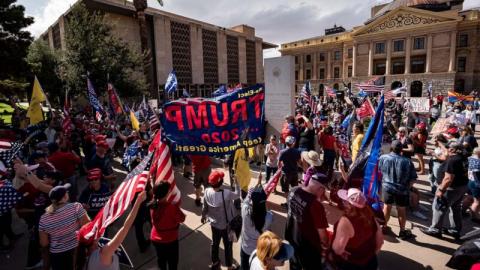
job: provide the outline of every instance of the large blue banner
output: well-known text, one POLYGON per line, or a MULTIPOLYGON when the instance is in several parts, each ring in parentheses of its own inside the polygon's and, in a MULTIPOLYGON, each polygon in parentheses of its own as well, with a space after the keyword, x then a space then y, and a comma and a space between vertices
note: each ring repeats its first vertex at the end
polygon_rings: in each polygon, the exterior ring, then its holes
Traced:
POLYGON ((264 136, 264 85, 258 84, 251 87, 238 90, 212 99, 194 98, 181 99, 169 102, 164 105, 163 112, 160 120, 166 136, 172 143, 172 149, 176 152, 187 154, 199 154, 217 156, 231 154, 239 147, 250 147, 261 143, 264 136))

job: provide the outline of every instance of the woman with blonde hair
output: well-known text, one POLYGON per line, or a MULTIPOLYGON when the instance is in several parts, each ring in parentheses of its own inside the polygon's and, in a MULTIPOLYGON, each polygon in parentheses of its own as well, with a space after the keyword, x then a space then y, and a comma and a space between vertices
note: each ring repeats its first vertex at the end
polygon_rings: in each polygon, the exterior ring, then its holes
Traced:
POLYGON ((258 239, 257 244, 257 248, 252 254, 249 261, 250 263, 250 270, 274 270, 284 265, 285 261, 289 260, 293 255, 294 251, 292 246, 288 244, 283 242, 277 235, 269 231, 265 231, 258 239))

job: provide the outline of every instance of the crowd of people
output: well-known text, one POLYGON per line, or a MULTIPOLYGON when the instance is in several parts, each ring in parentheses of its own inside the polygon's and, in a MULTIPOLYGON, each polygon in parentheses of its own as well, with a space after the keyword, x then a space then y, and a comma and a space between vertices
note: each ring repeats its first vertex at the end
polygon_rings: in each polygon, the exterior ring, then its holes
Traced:
MULTIPOLYGON (((201 208, 201 222, 210 224, 212 236, 209 268, 220 269, 220 243, 223 241, 225 265, 228 269, 274 270, 288 262, 291 269, 378 269, 377 256, 382 248, 384 234, 393 234, 389 224, 392 206, 396 207, 400 230, 395 234, 401 241, 416 237, 406 226, 408 210, 425 219, 419 206, 419 192, 413 185, 419 176, 428 174, 433 197, 431 226, 422 229, 423 233, 437 238, 447 233, 459 241, 464 215, 469 214, 474 222, 480 221, 480 149, 474 136, 476 124, 479 120, 478 106, 434 100, 430 113, 420 114, 412 111, 407 98, 389 99, 385 104, 383 152, 378 162, 381 203, 374 206, 363 191, 361 183, 351 177, 352 168, 359 157, 370 117, 359 119, 354 114, 356 105, 344 99, 321 98, 314 109, 299 98, 295 115, 287 115, 280 136, 271 135, 263 146, 239 148, 230 156, 223 157, 225 168, 215 168, 213 157, 193 155, 184 156, 173 153, 172 161, 181 173, 176 175, 176 181, 192 181, 195 192, 195 205, 201 208), (280 236, 271 231, 275 216, 267 207, 269 193, 265 188, 277 174, 281 186, 275 192, 286 198, 282 206, 287 215, 284 235, 280 236), (329 220, 324 207, 325 203, 338 207, 344 214, 337 220, 329 220), (449 125, 438 134, 429 134, 436 121, 444 117, 449 118, 449 125), (240 266, 234 264, 232 246, 237 241, 240 246, 240 266), (255 183, 250 183, 252 172, 250 165, 265 172, 265 179, 261 173, 255 183), (450 212, 450 225, 445 227, 443 221, 450 212), (428 148, 429 138, 433 140, 434 150, 428 148), (230 188, 224 182, 228 171, 230 188)), ((99 248, 98 241, 79 237, 87 224, 96 216, 122 179, 114 172, 114 166, 123 166, 123 170, 131 171, 146 154, 155 131, 145 118, 138 130, 132 129, 128 119, 99 123, 88 110, 71 111, 72 121, 66 130, 62 123, 62 117, 54 112, 47 121, 27 128, 22 110, 15 108, 11 126, 2 129, 2 145, 13 147, 16 141, 22 141, 23 147, 9 164, 4 159, 0 165, 1 187, 12 187, 20 196, 11 207, 0 208, 0 245, 3 252, 10 252, 20 236, 12 232, 12 209, 27 224, 29 241, 25 269, 119 269, 119 261, 115 251, 124 240, 129 230, 134 227, 138 248, 143 253, 151 245, 156 249, 158 268, 176 270, 179 263, 179 230, 186 217, 180 205, 166 201, 171 185, 164 180, 138 194, 127 217, 118 231, 107 230, 104 236, 112 240, 99 248), (152 224, 151 234, 145 237, 143 230, 146 221, 152 224), (86 179, 87 185, 82 187, 80 179, 86 179), (115 161, 116 156, 122 160, 121 165, 115 161)), ((363 97, 371 100, 373 106, 377 106, 378 97, 363 97)))

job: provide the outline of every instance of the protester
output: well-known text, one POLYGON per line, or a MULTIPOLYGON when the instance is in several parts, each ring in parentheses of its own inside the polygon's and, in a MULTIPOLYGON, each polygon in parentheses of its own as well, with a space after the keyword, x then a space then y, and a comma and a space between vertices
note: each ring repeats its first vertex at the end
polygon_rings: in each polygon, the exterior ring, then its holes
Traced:
POLYGON ((474 148, 478 146, 477 140, 476 139, 474 135, 475 135, 473 129, 468 126, 465 126, 461 133, 461 136, 458 141, 464 148, 469 155, 471 155, 473 151, 474 148))
POLYGON ((210 157, 203 155, 191 155, 189 157, 192 162, 192 167, 194 175, 193 185, 195 189, 195 202, 196 206, 201 207, 201 199, 202 185, 206 189, 208 185, 208 178, 211 171, 210 167, 211 165, 211 161, 210 157))
POLYGON ((107 201, 97 202, 98 203, 91 202, 92 196, 98 195, 103 197, 97 197, 100 198, 105 199, 109 197, 110 190, 107 184, 101 181, 102 179, 102 172, 99 168, 95 168, 88 171, 87 177, 88 185, 81 193, 78 201, 79 201, 87 212, 88 216, 92 219, 95 217, 106 202, 107 201), (90 203, 97 204, 93 208, 90 203))
POLYGON ((362 142, 364 138, 364 127, 362 123, 355 123, 355 125, 353 129, 353 133, 352 137, 354 138, 352 142, 352 162, 354 162, 358 154, 358 152, 360 149, 362 142))
POLYGON ((310 151, 314 150, 315 138, 315 132, 312 124, 308 118, 302 115, 302 116, 298 117, 297 120, 299 124, 299 134, 298 149, 301 151, 310 151))
POLYGON ((270 138, 270 142, 266 146, 266 153, 267 157, 266 164, 266 181, 270 180, 271 175, 274 175, 278 169, 279 152, 279 146, 277 141, 277 137, 273 134, 270 138))
POLYGON ((426 125, 424 122, 420 122, 416 127, 415 131, 413 132, 412 133, 411 139, 414 147, 414 153, 416 156, 419 163, 419 174, 421 175, 425 174, 425 164, 423 156, 426 154, 427 140, 428 136, 428 132, 426 129, 426 125))
POLYGON ((414 154, 414 150, 413 143, 411 139, 408 135, 408 133, 407 128, 403 127, 400 127, 396 138, 401 144, 402 145, 402 149, 401 154, 405 157, 410 159, 414 154))
POLYGON ((167 202, 167 196, 170 189, 170 184, 164 180, 156 183, 153 189, 153 201, 149 205, 152 222, 152 228, 150 237, 157 254, 157 263, 160 270, 176 270, 177 268, 179 257, 179 225, 185 221, 185 215, 180 208, 180 205, 167 202))
MULTIPOLYGON (((378 167, 382 175, 382 199, 385 204, 383 210, 385 218, 385 225, 389 221, 392 205, 395 205, 397 210, 400 229, 398 236, 401 240, 406 240, 414 237, 410 230, 405 229, 406 221, 406 207, 409 206, 409 191, 413 181, 417 179, 417 175, 414 167, 410 160, 401 155, 403 145, 399 140, 392 141, 391 153, 382 155, 379 159, 378 167)), ((386 231, 388 227, 387 224, 384 229, 386 231)))
POLYGON ((249 259, 257 244, 257 240, 262 233, 270 229, 273 219, 273 213, 267 210, 266 204, 267 196, 262 187, 258 187, 248 194, 243 202, 241 212, 242 217, 241 246, 240 256, 241 260, 241 270, 250 270, 249 259))
POLYGON ((256 249, 253 251, 251 256, 249 260, 249 270, 274 270, 284 265, 284 262, 292 258, 294 251, 293 247, 289 244, 285 243, 276 235, 270 231, 266 231, 260 236, 256 245, 256 249))
MULTIPOLYGON (((134 221, 136 214, 137 214, 141 204, 146 200, 146 192, 144 191, 138 194, 137 199, 126 219, 123 225, 108 243, 101 247, 98 246, 98 241, 91 237, 87 239, 82 236, 79 240, 82 245, 87 251, 88 258, 86 261, 86 269, 105 270, 120 270, 119 260, 117 255, 115 253, 126 237, 134 221)), ((84 232, 88 230, 88 226, 83 226, 79 232, 80 236, 84 235, 84 232)))
POLYGON ((49 150, 50 154, 48 160, 55 168, 57 170, 61 172, 64 179, 66 179, 66 182, 72 184, 71 195, 71 200, 75 202, 78 193, 77 178, 75 174, 76 167, 81 164, 81 158, 75 153, 73 151, 69 151, 67 143, 64 139, 61 143, 61 147, 55 143, 49 144, 49 150))
POLYGON ((212 269, 220 269, 219 246, 222 240, 225 252, 225 264, 229 270, 234 269, 233 264, 232 240, 229 236, 228 227, 229 222, 234 216, 234 201, 240 197, 240 190, 239 186, 233 193, 229 190, 220 189, 223 183, 224 173, 218 170, 214 170, 208 177, 208 182, 210 186, 205 191, 201 222, 204 223, 208 220, 210 222, 212 234, 211 255, 211 259, 212 263, 210 267, 212 269))
POLYGON ((308 182, 309 183, 312 176, 322 171, 321 164, 322 166, 322 162, 318 153, 314 151, 310 151, 306 152, 306 151, 301 153, 301 157, 302 161, 306 166, 304 166, 303 183, 303 185, 308 186, 308 182))
POLYGON ((289 115, 285 117, 285 121, 284 125, 282 129, 281 136, 281 142, 282 144, 286 144, 286 141, 287 137, 291 136, 292 137, 296 140, 298 139, 298 130, 295 124, 295 120, 294 116, 290 115, 289 115))
POLYGON ((88 170, 98 168, 102 171, 103 178, 102 179, 107 182, 111 189, 115 188, 114 187, 115 176, 112 167, 110 158, 106 155, 109 148, 109 146, 106 141, 102 140, 96 143, 95 153, 91 159, 87 162, 86 166, 88 170))
POLYGON ((444 173, 444 166, 442 166, 447 157, 447 150, 445 145, 449 142, 441 133, 434 137, 434 142, 435 150, 427 152, 432 156, 429 163, 429 167, 430 171, 429 178, 432 188, 431 190, 434 195, 437 187, 443 179, 444 173))
POLYGON ((69 199, 68 191, 70 184, 55 187, 49 191, 49 197, 52 203, 46 210, 46 213, 42 215, 39 224, 39 230, 40 244, 43 249, 44 269, 49 262, 53 270, 64 270, 75 269, 75 253, 78 246, 78 240, 75 232, 82 226, 90 221, 84 209, 80 203, 68 203, 69 199), (46 250, 48 247, 48 253, 46 250))
MULTIPOLYGON (((298 163, 301 158, 301 152, 294 147, 296 141, 294 137, 288 136, 285 141, 287 148, 282 150, 280 154, 279 160, 282 165, 282 175, 280 180, 281 184, 282 192, 289 193, 290 186, 294 187, 298 185, 298 163)), ((286 206, 286 204, 283 205, 286 206)))
POLYGON ((469 180, 468 185, 469 191, 473 198, 473 202, 470 207, 472 219, 475 223, 480 223, 480 148, 476 147, 473 151, 473 156, 468 158, 468 176, 469 180))
POLYGON ((288 195, 288 212, 285 233, 285 238, 294 247, 294 255, 290 260, 290 269, 294 270, 305 269, 303 270, 317 269, 321 269, 322 265, 322 258, 324 258, 328 247, 328 239, 326 229, 328 226, 325 210, 321 202, 326 189, 325 185, 329 180, 325 177, 318 178, 313 177, 308 186, 294 187, 288 195))
POLYGON ((381 228, 369 206, 367 206, 367 200, 360 190, 353 188, 346 190, 338 190, 338 196, 344 201, 345 213, 335 225, 332 245, 333 255, 336 263, 335 264, 339 269, 346 270, 374 270, 378 269, 377 255, 383 244, 383 236, 381 228))
POLYGON ((337 150, 336 139, 333 135, 333 130, 331 126, 327 126, 320 134, 318 140, 319 144, 323 151, 323 165, 327 172, 327 177, 331 180, 333 173, 334 165, 336 157, 337 150))
POLYGON ((465 116, 466 122, 467 120, 466 124, 470 126, 472 131, 475 131, 475 129, 477 121, 476 112, 473 107, 474 106, 470 104, 468 105, 467 105, 465 110, 462 112, 465 116))
POLYGON ((467 172, 466 161, 463 155, 463 147, 459 143, 453 142, 448 147, 448 157, 445 163, 445 175, 441 183, 436 190, 434 201, 432 205, 433 212, 432 219, 432 225, 428 228, 422 228, 421 231, 426 234, 431 236, 438 237, 442 237, 443 220, 448 213, 451 212, 450 227, 444 232, 458 240, 459 239, 462 227, 462 220, 461 205, 463 196, 467 190, 468 179, 467 172))

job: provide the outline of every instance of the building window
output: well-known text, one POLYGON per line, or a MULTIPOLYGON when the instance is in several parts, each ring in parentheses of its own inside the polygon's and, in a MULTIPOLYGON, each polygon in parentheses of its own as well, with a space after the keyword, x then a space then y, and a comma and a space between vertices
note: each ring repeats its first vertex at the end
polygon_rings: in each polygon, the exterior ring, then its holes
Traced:
POLYGON ((299 56, 295 56, 295 64, 298 64, 299 60, 299 56))
POLYGON ((235 84, 236 84, 240 82, 239 75, 239 55, 238 38, 234 36, 227 35, 227 69, 228 83, 235 84))
POLYGON ((334 54, 334 60, 340 60, 341 58, 341 52, 339 51, 335 51, 334 54))
POLYGON ((306 55, 306 63, 311 63, 311 55, 306 55))
POLYGON ((460 72, 465 72, 466 70, 466 66, 467 58, 465 57, 458 57, 457 64, 457 71, 460 72))
POLYGON ((339 67, 335 67, 334 70, 334 78, 339 78, 340 76, 340 68, 339 67))
POLYGON ((416 50, 420 50, 425 49, 425 38, 423 37, 416 37, 415 39, 414 37, 414 42, 413 47, 414 45, 413 49, 416 50))
POLYGON ((204 79, 204 83, 213 84, 218 84, 218 71, 217 38, 217 32, 204 29, 202 29, 202 35, 203 57, 204 79))
POLYGON ((319 69, 319 79, 325 79, 325 70, 326 69, 323 68, 319 69))
POLYGON ((374 75, 384 75, 386 70, 386 64, 384 63, 376 63, 375 66, 374 75))
POLYGON ((324 86, 325 85, 321 84, 319 86, 319 96, 323 96, 324 94, 324 86))
POLYGON ((349 48, 347 52, 347 55, 350 60, 353 56, 353 48, 349 48))
POLYGON ((347 70, 347 74, 350 79, 352 76, 352 66, 348 66, 347 70))
POLYGON ((410 90, 410 96, 413 97, 422 97, 422 91, 423 83, 420 81, 414 81, 411 83, 410 90))
POLYGON ((400 52, 404 51, 404 40, 395 40, 393 44, 393 51, 396 52, 400 52))
POLYGON ((458 47, 468 47, 468 34, 460 34, 459 37, 458 43, 458 47))
POLYGON ((381 54, 385 53, 385 43, 381 42, 377 43, 375 43, 375 54, 381 54))
POLYGON ((299 72, 297 69, 295 72, 295 80, 298 81, 299 79, 299 72))
POLYGON ((257 83, 256 72, 256 58, 255 43, 254 41, 246 40, 246 55, 247 79, 247 83, 251 85, 255 84, 257 83))
MULTIPOLYGON (((189 24, 185 24, 173 21, 172 20, 171 25, 171 35, 172 57, 172 66, 176 73, 177 78, 179 82, 186 84, 191 84, 192 82, 191 50, 190 35, 190 28, 189 24)), ((237 57, 236 66, 238 75, 238 42, 235 52, 237 57)), ((236 81, 238 82, 238 78, 236 81)))
POLYGON ((306 78, 304 79, 309 80, 311 79, 311 70, 310 69, 306 69, 306 78))
POLYGON ((425 60, 423 59, 416 59, 411 61, 411 73, 424 73, 425 71, 425 60))
POLYGON ((459 79, 455 81, 455 92, 462 93, 465 91, 465 80, 463 79, 459 79))
POLYGON ((319 55, 320 59, 320 62, 324 62, 325 60, 325 53, 320 53, 320 57, 319 55))
POLYGON ((405 64, 402 60, 402 62, 393 62, 392 67, 392 74, 404 74, 405 70, 405 64))

